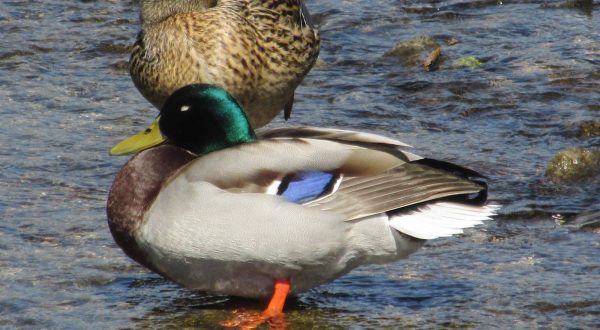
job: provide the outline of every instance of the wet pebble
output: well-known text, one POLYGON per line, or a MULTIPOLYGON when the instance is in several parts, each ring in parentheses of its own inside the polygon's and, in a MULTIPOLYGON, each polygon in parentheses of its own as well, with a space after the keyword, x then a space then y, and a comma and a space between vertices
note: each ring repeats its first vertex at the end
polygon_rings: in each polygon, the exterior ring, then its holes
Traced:
POLYGON ((582 180, 588 177, 596 175, 600 173, 600 150, 594 149, 570 148, 561 151, 555 155, 549 163, 545 173, 546 177, 553 181, 562 183, 582 180))
POLYGON ((426 36, 420 36, 399 42, 389 51, 385 53, 385 57, 392 57, 400 60, 403 65, 408 66, 413 66, 420 65, 429 54, 439 48, 440 46, 432 37, 426 36))
POLYGON ((125 60, 121 60, 111 64, 111 67, 115 73, 122 74, 128 74, 129 72, 129 62, 125 60))
POLYGON ((105 42, 100 44, 96 47, 95 51, 102 53, 111 54, 127 54, 131 53, 132 49, 132 46, 127 44, 122 44, 109 42, 105 42))
POLYGON ((568 223, 566 227, 576 230, 588 231, 593 232, 600 233, 600 210, 595 210, 597 211, 592 211, 583 213, 577 216, 573 221, 568 223))
POLYGON ((586 121, 582 122, 579 126, 579 137, 583 138, 594 137, 600 136, 600 120, 593 120, 591 121, 586 121))
POLYGON ((480 60, 473 56, 468 56, 457 59, 453 62, 453 66, 457 67, 461 67, 476 68, 482 65, 482 63, 480 60))
POLYGON ((440 57, 442 53, 441 47, 438 47, 432 51, 423 62, 423 67, 424 67, 426 71, 432 71, 436 69, 438 65, 440 57))

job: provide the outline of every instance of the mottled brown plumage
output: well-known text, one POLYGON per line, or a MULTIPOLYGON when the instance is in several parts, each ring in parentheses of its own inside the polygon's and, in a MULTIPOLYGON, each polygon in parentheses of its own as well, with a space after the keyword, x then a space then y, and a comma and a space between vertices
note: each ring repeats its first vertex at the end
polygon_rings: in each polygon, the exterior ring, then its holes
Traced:
POLYGON ((309 13, 300 0, 184 0, 178 1, 156 0, 141 0, 141 15, 142 29, 134 46, 130 62, 130 73, 134 83, 143 96, 160 109, 168 96, 182 86, 194 83, 205 83, 217 85, 226 89, 238 100, 247 114, 253 127, 264 126, 284 108, 288 118, 293 101, 294 91, 314 64, 319 52, 319 34, 310 21, 309 13))

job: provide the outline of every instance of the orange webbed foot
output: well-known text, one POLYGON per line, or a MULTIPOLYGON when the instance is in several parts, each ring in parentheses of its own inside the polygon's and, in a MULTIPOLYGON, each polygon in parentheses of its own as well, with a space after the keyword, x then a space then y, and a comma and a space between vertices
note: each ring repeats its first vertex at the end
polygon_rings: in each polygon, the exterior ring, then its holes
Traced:
POLYGON ((262 313, 248 311, 236 312, 237 315, 231 320, 221 322, 221 325, 225 327, 235 327, 243 329, 254 329, 265 323, 269 322, 272 329, 286 329, 286 324, 283 318, 283 308, 290 289, 290 279, 280 280, 279 279, 275 281, 274 292, 266 309, 262 313))

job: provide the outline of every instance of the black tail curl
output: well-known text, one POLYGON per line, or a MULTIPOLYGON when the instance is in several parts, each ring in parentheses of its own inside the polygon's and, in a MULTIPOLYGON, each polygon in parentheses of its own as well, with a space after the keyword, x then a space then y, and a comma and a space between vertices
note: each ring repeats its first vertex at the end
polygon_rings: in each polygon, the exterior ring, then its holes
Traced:
POLYGON ((487 201, 488 195, 488 186, 486 180, 489 180, 489 178, 475 171, 465 167, 444 161, 434 159, 424 158, 412 162, 450 173, 454 175, 476 183, 482 186, 482 190, 475 194, 453 196, 444 198, 444 200, 465 203, 475 205, 483 205, 487 201))

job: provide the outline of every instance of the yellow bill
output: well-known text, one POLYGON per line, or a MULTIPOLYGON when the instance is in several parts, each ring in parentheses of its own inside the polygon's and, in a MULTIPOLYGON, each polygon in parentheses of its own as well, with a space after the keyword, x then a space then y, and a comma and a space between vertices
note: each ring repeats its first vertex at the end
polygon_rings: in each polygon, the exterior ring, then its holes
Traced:
POLYGON ((166 140, 162 135, 159 128, 158 121, 160 117, 157 117, 150 125, 148 128, 141 132, 122 141, 116 145, 110 150, 110 154, 114 156, 126 155, 140 151, 157 145, 162 143, 166 140))

